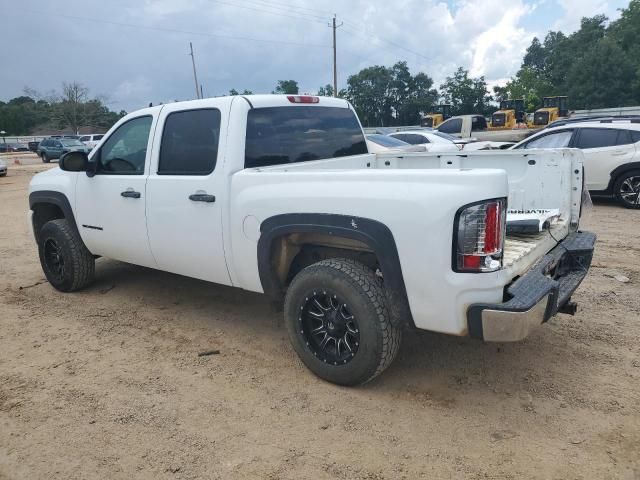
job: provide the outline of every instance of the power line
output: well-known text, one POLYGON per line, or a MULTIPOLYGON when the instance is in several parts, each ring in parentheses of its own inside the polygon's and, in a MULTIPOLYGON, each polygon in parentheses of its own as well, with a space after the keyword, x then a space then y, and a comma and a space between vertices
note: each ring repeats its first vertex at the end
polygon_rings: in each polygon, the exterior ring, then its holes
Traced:
MULTIPOLYGON (((284 12, 289 14, 293 14, 310 17, 321 20, 326 20, 327 14, 321 14, 304 11, 301 8, 303 7, 288 6, 284 7, 279 4, 275 4, 268 2, 264 0, 243 0, 247 3, 264 8, 264 7, 272 9, 278 12, 284 12), (296 9, 301 9, 301 10, 294 10, 296 9)), ((240 5, 234 4, 235 7, 240 5)))
POLYGON ((383 42, 422 58, 429 61, 431 58, 424 55, 408 48, 395 42, 385 39, 377 35, 365 35, 363 30, 357 31, 353 31, 355 28, 350 25, 350 22, 345 22, 347 29, 343 30, 352 35, 357 35, 361 37, 371 39, 369 38, 373 37, 383 42))
POLYGON ((256 11, 263 13, 266 13, 283 17, 291 18, 299 20, 304 20, 312 22, 321 23, 325 23, 325 19, 319 20, 323 17, 318 17, 318 19, 305 18, 301 16, 296 16, 284 13, 277 12, 244 5, 235 4, 229 3, 219 0, 209 0, 210 2, 228 6, 256 11))
POLYGON ((234 40, 242 40, 266 43, 272 43, 293 45, 306 47, 321 48, 325 48, 329 49, 333 47, 327 45, 311 44, 281 40, 263 39, 248 37, 193 31, 163 27, 134 24, 80 16, 64 14, 58 12, 44 11, 39 11, 27 9, 18 9, 26 12, 40 14, 50 16, 56 16, 69 19, 88 21, 105 24, 132 28, 159 31, 189 35, 194 35, 217 38, 222 38, 234 40))

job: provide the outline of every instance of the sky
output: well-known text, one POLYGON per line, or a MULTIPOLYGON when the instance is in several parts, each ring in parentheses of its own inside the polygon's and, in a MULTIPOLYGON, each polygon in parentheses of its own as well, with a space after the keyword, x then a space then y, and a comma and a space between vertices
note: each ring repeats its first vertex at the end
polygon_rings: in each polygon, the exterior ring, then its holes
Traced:
POLYGON ((400 60, 406 60, 412 73, 425 72, 434 79, 436 88, 461 65, 474 76, 484 75, 490 86, 503 83, 519 69, 525 50, 535 35, 542 39, 548 30, 576 31, 582 17, 603 13, 613 20, 619 16, 618 9, 628 5, 628 0, 235 0, 20 0, 0 0, 0 99, 5 100, 18 96, 28 87, 44 94, 61 88, 62 82, 78 81, 88 87, 92 96, 102 96, 111 109, 131 111, 149 104, 195 98, 195 87, 188 42, 193 42, 198 78, 205 96, 225 95, 231 88, 269 94, 280 79, 297 79, 302 93, 315 93, 319 87, 332 82, 332 32, 328 24, 337 15, 338 86, 344 88, 348 76, 370 65, 391 65, 400 60))

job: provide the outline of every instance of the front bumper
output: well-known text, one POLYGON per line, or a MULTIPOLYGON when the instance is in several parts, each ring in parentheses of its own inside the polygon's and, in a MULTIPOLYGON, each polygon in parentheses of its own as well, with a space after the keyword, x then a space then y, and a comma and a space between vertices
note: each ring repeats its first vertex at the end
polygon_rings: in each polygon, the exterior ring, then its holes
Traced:
POLYGON ((501 342, 518 341, 523 339, 535 328, 548 320, 568 305, 572 294, 578 287, 586 275, 591 264, 596 236, 589 232, 575 232, 568 236, 538 262, 531 270, 507 287, 505 295, 506 301, 500 304, 472 304, 467 311, 467 319, 470 336, 488 341, 501 342))

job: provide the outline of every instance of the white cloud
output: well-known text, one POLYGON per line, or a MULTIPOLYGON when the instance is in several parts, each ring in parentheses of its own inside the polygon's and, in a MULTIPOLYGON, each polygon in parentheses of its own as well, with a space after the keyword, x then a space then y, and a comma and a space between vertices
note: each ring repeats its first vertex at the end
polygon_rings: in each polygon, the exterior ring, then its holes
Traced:
MULTIPOLYGON (((433 78, 437 87, 460 66, 494 83, 514 74, 534 33, 523 26, 536 5, 557 0, 460 0, 452 4, 443 0, 290 0, 146 0, 138 3, 125 0, 61 0, 54 10, 46 0, 23 0, 46 21, 35 33, 19 27, 23 14, 17 9, 5 8, 5 34, 20 46, 23 58, 39 58, 38 62, 22 62, 20 71, 3 81, 3 94, 19 95, 25 84, 43 91, 58 87, 62 81, 81 80, 95 93, 106 93, 126 109, 170 99, 185 99, 194 96, 190 58, 187 54, 189 41, 194 43, 199 78, 207 95, 222 95, 232 88, 269 93, 280 79, 296 79, 304 92, 312 92, 322 85, 332 82, 331 28, 326 27, 334 11, 345 24, 338 31, 338 85, 344 88, 348 76, 374 64, 389 66, 400 60, 406 60, 412 72, 424 71, 433 78), (44 54, 50 51, 74 53, 65 57, 65 69, 59 69, 57 57, 44 54), (66 11, 85 20, 63 18, 66 11)), ((567 8, 589 2, 596 11, 601 0, 559 0, 567 8)))
POLYGON ((552 27, 555 30, 559 30, 566 33, 570 33, 576 30, 580 27, 580 22, 583 17, 591 17, 598 14, 604 14, 608 16, 610 20, 618 18, 619 14, 609 1, 605 0, 557 0, 558 4, 564 11, 564 16, 557 21, 552 27))

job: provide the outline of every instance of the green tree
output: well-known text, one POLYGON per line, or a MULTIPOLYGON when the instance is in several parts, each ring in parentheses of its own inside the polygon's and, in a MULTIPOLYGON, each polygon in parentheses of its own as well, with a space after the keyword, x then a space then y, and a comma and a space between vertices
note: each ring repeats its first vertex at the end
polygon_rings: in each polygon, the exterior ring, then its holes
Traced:
POLYGON ((442 96, 446 102, 452 104, 452 114, 457 115, 470 114, 474 113, 487 114, 493 110, 490 104, 492 98, 487 90, 487 84, 483 76, 475 78, 469 77, 468 71, 461 67, 451 77, 447 77, 445 81, 440 87, 440 91, 442 96))
POLYGON ((326 85, 319 88, 317 94, 319 96, 323 96, 332 97, 334 94, 334 90, 332 85, 328 84, 326 84, 326 85))
POLYGON ((274 93, 279 94, 285 94, 294 95, 299 93, 299 89, 298 82, 294 80, 278 80, 278 83, 275 89, 274 93))

